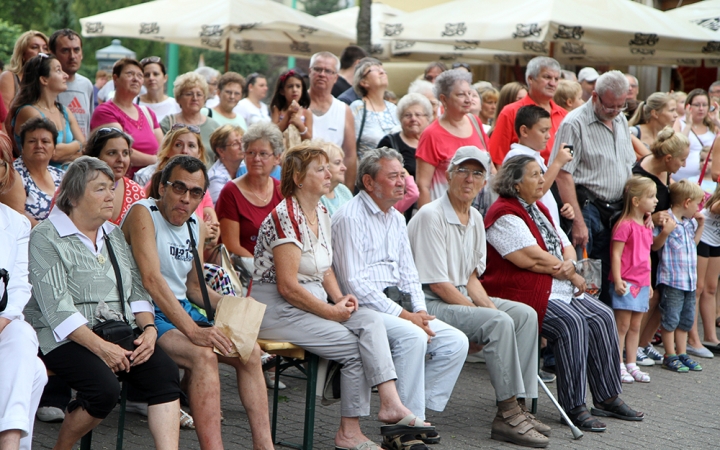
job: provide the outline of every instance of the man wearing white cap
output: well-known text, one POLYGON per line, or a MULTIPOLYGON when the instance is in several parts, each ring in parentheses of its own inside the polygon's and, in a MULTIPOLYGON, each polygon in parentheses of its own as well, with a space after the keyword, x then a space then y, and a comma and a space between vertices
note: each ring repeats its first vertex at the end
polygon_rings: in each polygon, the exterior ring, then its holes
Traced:
POLYGON ((526 399, 536 398, 538 386, 537 378, 538 318, 534 309, 525 304, 488 296, 479 279, 486 268, 486 235, 482 215, 470 204, 486 183, 486 175, 492 166, 488 153, 473 146, 465 146, 457 150, 447 170, 448 190, 444 195, 421 208, 408 224, 409 239, 429 313, 465 333, 471 344, 482 345, 487 367, 498 403, 498 412, 492 424, 491 438, 531 447, 545 447, 551 428, 534 419, 525 406, 526 399))
POLYGON ((582 89, 582 98, 584 102, 588 101, 592 95, 596 81, 599 76, 598 72, 592 67, 584 67, 578 74, 578 80, 581 85, 582 89))

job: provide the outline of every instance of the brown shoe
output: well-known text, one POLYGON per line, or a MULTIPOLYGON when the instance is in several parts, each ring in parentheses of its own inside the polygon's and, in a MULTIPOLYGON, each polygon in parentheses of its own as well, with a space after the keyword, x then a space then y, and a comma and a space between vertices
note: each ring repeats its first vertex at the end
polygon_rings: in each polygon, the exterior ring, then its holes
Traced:
POLYGON ((528 420, 533 425, 534 429, 546 436, 550 438, 551 431, 551 427, 539 421, 528 409, 523 403, 519 403, 521 409, 528 420))
POLYGON ((530 422, 521 409, 517 404, 510 409, 503 411, 500 407, 492 424, 491 431, 491 439, 513 443, 522 446, 536 448, 545 448, 549 442, 549 438, 537 431, 530 422))

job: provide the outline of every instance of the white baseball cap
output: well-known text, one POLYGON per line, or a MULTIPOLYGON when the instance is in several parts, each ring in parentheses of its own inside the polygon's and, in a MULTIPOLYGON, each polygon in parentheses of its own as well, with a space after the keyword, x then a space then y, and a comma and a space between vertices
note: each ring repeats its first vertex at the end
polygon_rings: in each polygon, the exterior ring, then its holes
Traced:
POLYGON ((600 75, 594 68, 590 67, 582 68, 578 74, 578 82, 586 81, 589 82, 595 82, 600 75))
POLYGON ((490 171, 491 163, 489 152, 482 150, 475 146, 463 146, 457 150, 451 161, 451 165, 456 166, 468 160, 474 160, 480 163, 484 167, 486 171, 490 171))

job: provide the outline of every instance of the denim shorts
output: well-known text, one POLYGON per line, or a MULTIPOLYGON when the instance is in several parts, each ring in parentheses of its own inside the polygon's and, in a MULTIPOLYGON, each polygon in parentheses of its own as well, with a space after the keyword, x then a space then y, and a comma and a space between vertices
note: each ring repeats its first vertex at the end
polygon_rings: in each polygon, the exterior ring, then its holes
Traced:
MULTIPOLYGON (((172 329, 176 329, 176 327, 162 311, 156 305, 155 310, 155 324, 158 330, 158 339, 166 332, 172 329)), ((189 314, 193 321, 201 321, 208 322, 207 318, 196 308, 194 308, 191 302, 186 299, 179 300, 179 301, 184 310, 189 314)))
POLYGON ((649 308, 649 286, 639 287, 628 282, 627 283, 628 288, 626 293, 622 297, 615 292, 615 286, 613 282, 611 282, 609 288, 612 304, 612 308, 615 310, 627 310, 635 312, 647 312, 649 308))
POLYGON ((661 291, 660 296, 659 306, 661 313, 661 327, 666 331, 671 332, 678 328, 683 331, 688 331, 692 328, 695 317, 696 291, 684 291, 665 285, 659 285, 661 291))

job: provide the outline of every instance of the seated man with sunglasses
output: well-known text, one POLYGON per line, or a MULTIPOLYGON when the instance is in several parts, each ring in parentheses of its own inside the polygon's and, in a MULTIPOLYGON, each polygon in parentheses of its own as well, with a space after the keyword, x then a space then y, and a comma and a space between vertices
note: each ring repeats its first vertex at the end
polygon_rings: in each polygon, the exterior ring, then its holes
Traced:
MULTIPOLYGON (((274 449, 270 433, 268 406, 260 359, 261 352, 257 345, 246 365, 238 359, 214 354, 213 347, 227 355, 231 350, 231 342, 202 315, 193 308, 190 302, 203 306, 204 301, 193 259, 193 243, 204 242, 203 232, 198 226, 198 217, 193 213, 205 194, 209 182, 204 164, 196 158, 180 154, 171 159, 163 169, 158 190, 159 199, 147 199, 137 202, 127 215, 122 227, 142 275, 143 285, 156 303, 156 323, 158 330, 158 343, 178 365, 189 372, 188 395, 201 448, 222 448, 219 371, 217 362, 222 362, 235 367, 241 397, 249 419, 254 449, 274 449)), ((216 305, 221 296, 208 288, 209 303, 216 305)))

